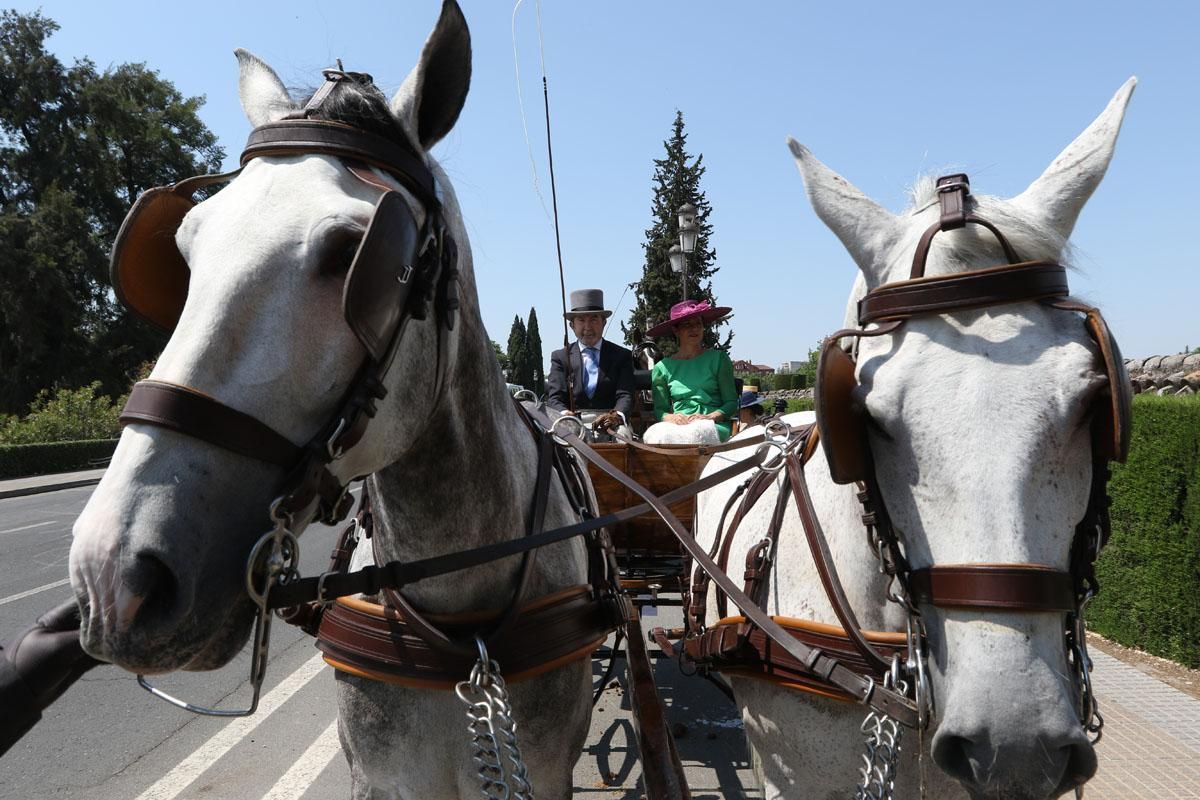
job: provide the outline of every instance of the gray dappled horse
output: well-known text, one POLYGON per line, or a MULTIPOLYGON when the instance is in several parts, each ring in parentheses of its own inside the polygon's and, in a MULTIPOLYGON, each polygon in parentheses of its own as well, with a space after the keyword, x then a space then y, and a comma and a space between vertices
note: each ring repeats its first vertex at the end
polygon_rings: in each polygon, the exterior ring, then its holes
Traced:
MULTIPOLYGON (((458 244, 454 290, 462 302, 452 329, 434 314, 408 323, 386 377, 386 394, 360 442, 329 467, 342 482, 364 474, 374 503, 376 548, 381 559, 409 561, 523 535, 529 522, 538 448, 512 404, 480 317, 467 237, 450 181, 427 153, 454 125, 466 98, 471 70, 469 32, 458 5, 447 0, 417 64, 390 103, 372 87, 356 84, 339 90, 347 120, 409 145, 435 176, 448 236, 458 244)), ((150 379, 190 388, 265 423, 294 444, 309 441, 333 413, 366 358, 364 344, 343 318, 341 299, 349 262, 380 194, 332 156, 315 153, 253 158, 229 185, 188 212, 174 240, 191 271, 185 306, 150 379)), ((82 641, 90 654, 144 674, 216 668, 230 661, 246 642, 256 610, 244 586, 249 549, 270 524, 267 514, 284 469, 160 426, 135 422, 126 426, 110 466, 75 526, 69 573, 83 612, 82 641)), ((478 796, 479 784, 467 739, 464 708, 453 692, 408 688, 337 673, 340 737, 351 766, 355 798, 442 798, 478 796)), ((590 662, 585 658, 510 687, 529 776, 542 797, 566 799, 590 721, 590 662)), ((423 582, 405 591, 410 600, 425 611, 453 613, 495 608, 510 597, 522 559, 512 558, 423 582)), ((241 103, 253 126, 278 120, 298 110, 270 66, 239 50, 241 103)), ((526 591, 531 599, 586 582, 586 552, 578 539, 540 550, 526 591)), ((547 529, 577 519, 556 480, 544 515, 547 529)), ((375 169, 375 178, 403 195, 418 228, 427 213, 421 202, 391 176, 375 169)), ((294 524, 298 534, 310 517, 299 513, 294 524)))
MULTIPOLYGON (((855 387, 845 401, 864 410, 866 432, 883 501, 913 569, 942 565, 1035 565, 1067 571, 1077 524, 1089 513, 1094 463, 1090 424, 1125 379, 1119 357, 1106 373, 1104 353, 1078 314, 1034 300, 913 317, 892 333, 858 339, 855 387)), ((1079 714, 1080 691, 1066 657, 1064 611, 938 607, 922 601, 934 719, 922 738, 910 731, 903 740, 896 797, 921 797, 925 775, 929 797, 1037 799, 1055 797, 1090 779, 1098 763, 1079 714)), ((730 678, 767 798, 845 798, 858 783, 863 754, 863 707, 736 675, 730 678)), ((1022 194, 1008 200, 975 195, 969 210, 997 226, 1025 261, 1060 261, 1078 214, 1106 172, 1135 80, 1128 81, 1101 114, 1022 194)), ((847 327, 857 327, 856 303, 870 290, 909 278, 919 240, 940 218, 933 180, 917 185, 912 209, 893 216, 794 142, 790 144, 815 211, 843 243, 859 268, 847 313, 847 327)), ((906 612, 885 600, 888 581, 867 543, 856 486, 834 484, 824 449, 818 448, 805 470, 817 515, 827 534, 831 556, 862 629, 904 632, 906 612)), ((772 562, 766 609, 773 615, 841 626, 824 591, 794 506, 789 504, 772 562)), ((946 276, 1009 262, 993 234, 975 225, 934 236, 925 275, 946 276)), ((734 479, 699 496, 696 539, 710 548, 726 502, 738 481, 734 479)), ((736 564, 762 537, 775 506, 770 491, 738 528, 730 562, 736 564)), ((714 456, 706 472, 712 472, 748 450, 714 456)), ((812 413, 786 416, 792 425, 813 420, 812 413)), ((716 621, 715 602, 708 602, 709 625, 716 621)))

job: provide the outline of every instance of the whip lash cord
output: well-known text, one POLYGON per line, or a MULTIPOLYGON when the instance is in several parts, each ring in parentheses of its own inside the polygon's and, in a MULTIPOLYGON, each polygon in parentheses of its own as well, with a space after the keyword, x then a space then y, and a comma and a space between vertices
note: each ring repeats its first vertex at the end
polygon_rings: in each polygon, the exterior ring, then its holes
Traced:
MULTIPOLYGON (((546 206, 545 199, 541 191, 535 159, 532 148, 523 101, 516 30, 516 23, 517 13, 524 0, 516 0, 514 7, 511 24, 517 94, 519 109, 531 170, 533 186, 548 222, 552 221, 549 209, 546 206)), ((540 7, 539 9, 539 39, 540 37, 540 7)), ((544 53, 541 60, 544 73, 544 53)))
MULTIPOLYGON (((564 268, 563 263, 551 135, 551 125, 544 48, 544 39, 541 22, 540 0, 535 0, 545 116, 548 160, 556 250, 560 282, 560 294, 563 313, 563 345, 568 354, 567 378, 568 382, 568 407, 574 413, 574 376, 569 364, 570 342, 566 315, 567 311, 564 268)), ((537 183, 535 166, 525 118, 519 79, 519 65, 517 69, 518 89, 518 97, 521 108, 523 125, 525 129, 527 146, 533 168, 535 191, 542 197, 537 183)), ((514 7, 512 24, 514 55, 514 63, 518 61, 515 27, 516 14, 523 0, 517 0, 514 7)))

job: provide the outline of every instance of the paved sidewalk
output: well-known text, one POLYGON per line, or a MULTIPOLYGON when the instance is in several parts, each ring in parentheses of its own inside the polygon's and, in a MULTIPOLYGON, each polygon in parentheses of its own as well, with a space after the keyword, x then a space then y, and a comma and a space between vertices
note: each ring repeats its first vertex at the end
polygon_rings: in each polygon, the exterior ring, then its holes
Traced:
POLYGON ((0 499, 60 490, 96 484, 104 473, 104 468, 84 471, 44 475, 0 481, 0 499))
POLYGON ((1093 681, 1105 726, 1097 751, 1100 766, 1096 776, 1087 784, 1086 797, 1092 800, 1139 800, 1153 798, 1200 798, 1200 701, 1093 647, 1090 652, 1094 662, 1093 681))

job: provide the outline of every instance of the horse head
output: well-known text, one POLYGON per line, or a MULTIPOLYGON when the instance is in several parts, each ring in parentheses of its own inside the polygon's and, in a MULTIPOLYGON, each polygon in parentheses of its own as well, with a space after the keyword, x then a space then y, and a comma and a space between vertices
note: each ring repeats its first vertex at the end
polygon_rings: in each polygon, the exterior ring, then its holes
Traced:
MULTIPOLYGON (((450 185, 427 151, 452 128, 464 103, 470 79, 470 37, 458 5, 448 0, 416 66, 390 102, 365 75, 327 70, 327 82, 304 108, 294 103, 270 66, 239 49, 241 104, 254 129, 239 172, 224 188, 193 206, 183 216, 176 229, 139 231, 154 210, 126 221, 130 239, 120 257, 114 248, 114 281, 129 299, 145 288, 135 256, 157 237, 183 264, 181 307, 166 317, 172 335, 141 394, 200 403, 199 418, 222 405, 220 421, 251 418, 248 428, 282 448, 324 465, 336 485, 383 468, 423 433, 450 365, 474 362, 457 354, 484 335, 475 307, 457 300, 475 297, 466 233, 450 185), (280 147, 281 130, 289 138, 332 129, 336 146, 280 147), (351 440, 327 426, 353 404, 360 429, 351 440), (394 275, 382 269, 392 246, 409 249, 394 275), (365 137, 381 144, 359 159, 346 154, 365 137), (398 284, 406 284, 399 308, 379 307, 378 298, 395 298, 398 284), (309 457, 319 453, 326 435, 330 459, 309 457)), ((214 668, 230 660, 245 641, 256 609, 246 590, 247 560, 256 540, 278 520, 268 511, 298 466, 286 459, 267 460, 254 443, 196 435, 204 420, 155 424, 155 405, 126 410, 126 426, 106 474, 75 525, 70 562, 71 582, 83 609, 82 641, 90 654, 143 673, 214 668)), ((297 536, 323 501, 303 493, 287 516, 297 536)))
MULTIPOLYGON (((1109 411, 1104 395, 1121 376, 1107 374, 1100 347, 1078 314, 1030 298, 1018 301, 914 316, 890 333, 857 339, 855 404, 864 411, 867 443, 884 505, 913 570, 949 565, 1035 565, 1064 573, 1070 569, 1076 526, 1089 510, 1094 463, 1092 422, 1109 411)), ((1036 798, 1054 796, 1089 779, 1096 769, 1096 756, 1086 734, 1064 637, 1068 611, 963 607, 921 601, 935 714, 931 744, 933 760, 973 796, 1036 798)), ((1017 252, 1021 261, 1060 262, 1079 212, 1106 172, 1135 80, 1122 86, 1104 111, 1023 193, 1009 200, 968 194, 966 212, 989 222, 1007 238, 1007 248, 983 225, 969 225, 926 239, 925 277, 935 278, 1009 263, 1017 252)), ((918 244, 942 214, 933 180, 918 184, 912 209, 897 216, 885 210, 794 142, 789 141, 816 213, 840 239, 860 268, 847 317, 856 328, 858 303, 868 291, 911 277, 918 244)))

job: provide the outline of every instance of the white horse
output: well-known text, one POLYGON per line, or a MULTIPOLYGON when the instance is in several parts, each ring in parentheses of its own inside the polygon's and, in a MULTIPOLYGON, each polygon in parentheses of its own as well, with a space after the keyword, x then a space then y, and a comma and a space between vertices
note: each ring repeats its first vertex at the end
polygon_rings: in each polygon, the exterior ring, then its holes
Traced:
MULTIPOLYGON (((1079 315, 1031 302, 912 318, 896 333, 860 339, 855 397, 869 415, 868 438, 885 504, 914 569, 935 564, 1030 563, 1066 570, 1075 526, 1086 513, 1092 470, 1088 409, 1107 382, 1102 363, 1079 315)), ((1049 798, 1070 790, 1094 775, 1098 761, 1080 722, 1064 648, 1063 613, 944 609, 922 604, 935 716, 922 738, 910 731, 903 742, 896 797, 919 797, 923 778, 930 797, 1049 798)), ((731 680, 767 799, 845 797, 860 783, 863 707, 734 676, 731 680)), ((1078 215, 1107 169, 1135 80, 1128 81, 1101 114, 1024 193, 1009 200, 974 195, 975 213, 996 225, 1025 259, 1060 260, 1078 215)), ((912 210, 893 216, 789 139, 812 206, 847 248, 859 268, 847 314, 848 327, 856 327, 855 302, 870 289, 907 278, 918 238, 939 216, 932 180, 917 185, 912 210)), ((884 602, 885 583, 867 546, 855 487, 833 484, 820 447, 805 471, 837 570, 864 630, 904 631, 905 615, 896 604, 884 602)), ((789 504, 770 578, 767 611, 774 615, 838 624, 816 572, 794 507, 789 504)), ((926 275, 944 275, 1006 262, 992 234, 971 226, 934 237, 926 275)), ((698 542, 708 547, 734 482, 728 482, 699 497, 698 542)), ((732 549, 734 565, 761 536, 775 503, 761 500, 740 527, 732 549)), ((745 450, 714 457, 707 471, 712 472, 745 450)), ((811 413, 786 417, 793 424, 813 420, 811 413)))
MULTIPOLYGON (((387 377, 387 393, 361 442, 331 466, 342 480, 369 474, 379 552, 384 559, 411 561, 525 535, 537 469, 537 446, 513 406, 480 317, 466 233, 450 183, 427 152, 456 123, 470 79, 470 39, 465 20, 454 0, 447 0, 418 62, 390 103, 371 85, 346 86, 343 105, 415 150, 436 176, 448 234, 458 244, 457 291, 463 303, 451 330, 435 314, 409 323, 387 377)), ((254 158, 228 186, 189 212, 175 239, 191 270, 190 290, 177 327, 154 369, 152 379, 190 386, 267 424, 295 443, 307 442, 329 418, 367 354, 341 313, 345 269, 380 194, 331 155, 309 154, 254 158)), ((266 514, 284 470, 161 427, 132 423, 125 428, 110 466, 74 528, 70 575, 83 612, 82 642, 89 653, 134 672, 214 669, 233 659, 247 639, 254 611, 244 585, 249 550, 270 524, 266 514)), ((480 793, 461 702, 453 692, 408 688, 338 674, 339 729, 353 777, 355 798, 463 798, 480 793)), ((591 666, 586 658, 509 687, 529 775, 540 796, 566 799, 590 722, 591 666)), ((419 583, 404 592, 423 611, 450 613, 491 610, 510 596, 522 560, 513 558, 419 583)), ((241 104, 254 126, 280 119, 298 108, 270 66, 239 50, 241 104)), ((586 581, 586 554, 579 539, 541 549, 526 594, 527 601, 586 581)), ((544 527, 556 527, 577 519, 558 482, 552 481, 544 527)), ((393 178, 376 169, 376 177, 403 193, 419 226, 426 212, 419 201, 393 178)))

